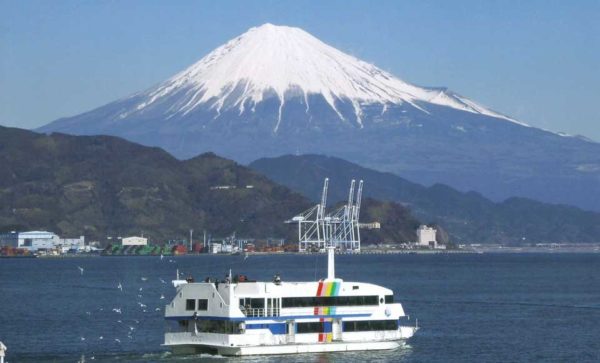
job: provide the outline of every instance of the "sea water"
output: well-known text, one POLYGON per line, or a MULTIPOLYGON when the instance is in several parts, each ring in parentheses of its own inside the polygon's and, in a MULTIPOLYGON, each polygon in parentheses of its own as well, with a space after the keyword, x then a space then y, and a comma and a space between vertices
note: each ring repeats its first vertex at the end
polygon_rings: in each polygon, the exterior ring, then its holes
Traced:
POLYGON ((0 259, 0 338, 8 347, 6 362, 77 362, 83 356, 86 362, 219 362, 230 361, 256 362, 261 361, 282 362, 512 362, 523 361, 600 362, 600 254, 439 254, 435 255, 344 255, 336 257, 336 275, 344 280, 376 283, 394 290, 396 301, 401 302, 414 323, 417 319, 421 330, 401 348, 391 351, 314 354, 287 356, 228 358, 208 355, 174 356, 162 346, 164 327, 164 307, 173 296, 174 290, 170 283, 178 269, 183 276, 193 275, 198 281, 208 276, 223 279, 230 270, 247 275, 250 279, 271 280, 276 273, 285 281, 314 281, 326 276, 326 255, 314 255, 189 256, 185 257, 128 257, 0 259))

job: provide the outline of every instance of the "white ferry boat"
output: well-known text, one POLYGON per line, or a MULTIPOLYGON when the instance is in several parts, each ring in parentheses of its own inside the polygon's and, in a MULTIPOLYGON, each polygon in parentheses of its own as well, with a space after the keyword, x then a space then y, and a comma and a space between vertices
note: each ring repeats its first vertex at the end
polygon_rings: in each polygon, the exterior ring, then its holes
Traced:
POLYGON ((368 283, 342 281, 334 275, 334 247, 328 247, 328 279, 312 282, 286 282, 276 276, 272 282, 249 281, 244 275, 230 276, 223 282, 194 282, 190 279, 173 281, 177 296, 166 306, 165 315, 168 324, 164 345, 170 347, 175 354, 191 354, 206 352, 229 356, 256 355, 392 349, 399 347, 402 341, 411 337, 418 328, 405 313, 401 304, 394 301, 393 291, 384 287, 368 283))

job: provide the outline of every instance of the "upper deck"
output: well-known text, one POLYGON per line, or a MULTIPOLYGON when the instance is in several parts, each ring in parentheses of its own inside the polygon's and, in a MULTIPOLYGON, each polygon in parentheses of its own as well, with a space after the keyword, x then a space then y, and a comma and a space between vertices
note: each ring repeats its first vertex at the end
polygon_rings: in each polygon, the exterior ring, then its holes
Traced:
POLYGON ((170 304, 166 306, 165 317, 172 318, 192 315, 198 319, 215 318, 223 318, 241 320, 272 318, 306 317, 358 316, 369 315, 385 305, 388 311, 393 310, 394 315, 404 316, 401 304, 393 304, 393 292, 389 289, 369 283, 348 282, 338 279, 314 282, 254 282, 188 283, 177 286, 177 294, 170 304))

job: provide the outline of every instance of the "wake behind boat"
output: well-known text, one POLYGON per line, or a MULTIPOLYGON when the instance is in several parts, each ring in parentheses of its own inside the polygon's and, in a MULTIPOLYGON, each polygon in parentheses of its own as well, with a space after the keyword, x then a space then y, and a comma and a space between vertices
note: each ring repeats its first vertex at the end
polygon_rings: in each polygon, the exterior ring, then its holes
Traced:
POLYGON ((207 352, 230 356, 300 353, 394 349, 400 346, 401 341, 410 338, 418 328, 409 319, 400 303, 394 301, 393 291, 384 287, 368 283, 345 281, 335 276, 335 240, 329 239, 326 247, 328 255, 328 275, 326 279, 310 282, 286 282, 276 275, 272 282, 251 281, 244 275, 229 276, 221 282, 184 280, 178 278, 172 282, 176 288, 176 296, 166 307, 165 315, 168 325, 164 345, 170 347, 174 353, 191 354, 207 352))

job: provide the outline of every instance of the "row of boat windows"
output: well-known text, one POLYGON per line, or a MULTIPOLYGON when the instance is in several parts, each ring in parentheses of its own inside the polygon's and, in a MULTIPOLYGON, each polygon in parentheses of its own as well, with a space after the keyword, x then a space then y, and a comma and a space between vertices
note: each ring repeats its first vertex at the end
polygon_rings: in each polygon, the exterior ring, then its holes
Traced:
POLYGON ((208 310, 208 299, 186 299, 186 310, 189 311, 196 311, 194 310, 204 311, 208 310))
MULTIPOLYGON (((323 306, 362 306, 377 305, 384 302, 387 304, 393 303, 393 295, 386 295, 385 298, 380 300, 378 296, 348 296, 326 297, 286 297, 282 298, 282 308, 314 307, 323 306)), ((186 311, 204 311, 208 310, 208 299, 186 299, 186 311)), ((240 301, 240 306, 255 308, 264 308, 266 301, 262 298, 242 298, 240 301)))
MULTIPOLYGON (((398 327, 398 320, 372 320, 370 321, 343 321, 343 331, 346 332, 382 331, 389 330, 396 330, 398 327)), ((296 333, 326 333, 332 331, 331 323, 325 322, 308 322, 304 323, 296 323, 296 333)))
MULTIPOLYGON (((226 320, 201 320, 193 321, 183 320, 178 323, 187 330, 207 333, 228 334, 241 334, 240 323, 226 320)), ((343 321, 343 332, 355 332, 396 330, 398 327, 398 320, 372 320, 370 321, 343 321)), ((296 324, 296 334, 315 333, 326 333, 332 330, 330 322, 300 322, 296 324)), ((289 325, 284 323, 279 323, 275 325, 285 325, 285 334, 289 333, 288 329, 289 325)), ((268 328, 268 324, 264 324, 264 328, 268 328)))
POLYGON ((372 321, 347 321, 343 322, 343 331, 346 332, 376 331, 389 330, 396 330, 398 327, 398 320, 374 320, 372 321))
POLYGON ((324 297, 286 297, 282 298, 282 308, 314 307, 321 306, 367 306, 378 305, 381 303, 393 303, 393 295, 386 295, 384 299, 377 296, 346 296, 324 297))

